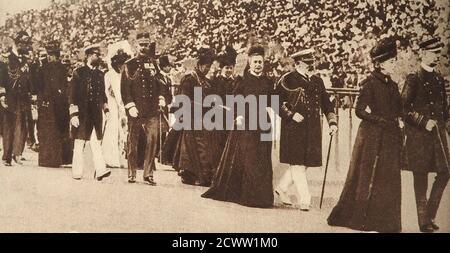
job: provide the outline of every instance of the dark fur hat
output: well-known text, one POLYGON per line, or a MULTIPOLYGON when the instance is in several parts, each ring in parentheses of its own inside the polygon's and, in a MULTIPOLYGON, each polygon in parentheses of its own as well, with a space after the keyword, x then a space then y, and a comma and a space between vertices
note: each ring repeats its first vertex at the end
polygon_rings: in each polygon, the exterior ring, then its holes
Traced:
POLYGON ((258 44, 251 46, 248 51, 248 56, 257 55, 263 56, 264 58, 265 54, 265 50, 264 47, 258 44))
POLYGON ((221 53, 218 57, 220 68, 222 68, 226 66, 234 66, 236 63, 237 53, 235 49, 230 45, 226 47, 225 52, 221 53))
POLYGON ((395 39, 391 37, 386 37, 388 38, 384 38, 377 42, 377 44, 371 49, 370 54, 371 57, 374 62, 378 62, 380 63, 388 60, 397 56, 397 46, 396 41, 395 39))
POLYGON ((203 47, 198 50, 198 64, 201 65, 212 64, 214 61, 216 57, 214 51, 210 48, 203 47))

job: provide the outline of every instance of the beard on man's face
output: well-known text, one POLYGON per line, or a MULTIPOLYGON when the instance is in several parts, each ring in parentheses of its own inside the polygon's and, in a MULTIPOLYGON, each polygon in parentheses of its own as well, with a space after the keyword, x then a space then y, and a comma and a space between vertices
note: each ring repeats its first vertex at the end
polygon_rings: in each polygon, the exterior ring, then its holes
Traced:
POLYGON ((92 59, 91 61, 91 65, 95 67, 98 67, 100 65, 101 59, 99 58, 95 59, 92 59))

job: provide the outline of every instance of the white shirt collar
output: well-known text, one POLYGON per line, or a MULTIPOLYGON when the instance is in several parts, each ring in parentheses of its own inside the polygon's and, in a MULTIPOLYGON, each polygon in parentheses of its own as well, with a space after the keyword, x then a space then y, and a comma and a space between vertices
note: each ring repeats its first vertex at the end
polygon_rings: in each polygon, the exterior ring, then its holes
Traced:
POLYGON ((234 76, 232 75, 229 77, 227 77, 224 73, 220 73, 222 74, 220 75, 226 79, 234 79, 234 76))
POLYGON ((257 77, 258 77, 262 76, 262 72, 258 74, 254 73, 253 71, 249 71, 251 74, 257 77))
POLYGON ((427 65, 423 63, 421 63, 421 67, 426 71, 429 72, 433 72, 434 70, 434 68, 427 65))
POLYGON ((86 65, 92 70, 96 69, 94 68, 88 61, 86 65))

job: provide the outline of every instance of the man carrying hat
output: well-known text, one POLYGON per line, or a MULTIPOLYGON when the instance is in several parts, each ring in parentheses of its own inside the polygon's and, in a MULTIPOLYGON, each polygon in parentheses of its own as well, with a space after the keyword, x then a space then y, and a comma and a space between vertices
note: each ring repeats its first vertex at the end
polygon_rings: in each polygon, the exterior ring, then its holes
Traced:
POLYGON ((5 166, 10 166, 13 159, 16 163, 21 164, 21 155, 24 149, 27 132, 26 123, 26 118, 27 112, 31 110, 31 103, 30 99, 31 91, 31 82, 30 69, 26 56, 29 52, 31 48, 31 39, 25 31, 21 31, 14 37, 14 44, 7 57, 6 64, 7 73, 1 76, 0 83, 0 104, 3 110, 3 146, 4 150, 2 159, 5 166))
POLYGON ((293 182, 296 187, 300 198, 300 209, 303 211, 308 211, 311 203, 311 197, 308 186, 306 174, 307 168, 312 167, 320 167, 322 164, 322 131, 320 119, 320 114, 324 113, 328 121, 332 135, 337 131, 337 124, 333 106, 327 93, 323 81, 320 76, 316 74, 314 67, 314 49, 307 49, 298 52, 290 56, 294 59, 296 70, 288 73, 281 77, 276 87, 277 94, 280 94, 280 115, 282 119, 281 128, 280 153, 280 162, 290 164, 290 166, 282 177, 279 185, 275 192, 280 198, 282 202, 289 205, 291 203, 286 193, 289 187, 293 182))
POLYGON ((68 92, 67 70, 60 60, 60 49, 58 41, 48 41, 45 46, 47 63, 40 66, 37 72, 37 77, 35 83, 36 87, 35 92, 37 96, 38 114, 39 114, 38 123, 38 137, 40 144, 39 155, 38 160, 39 166, 46 167, 58 167, 64 164, 70 164, 72 157, 72 150, 69 132, 70 120, 69 115, 68 92))
POLYGON ((170 101, 170 94, 166 94, 166 91, 161 83, 156 79, 157 69, 157 65, 154 59, 155 55, 155 43, 150 41, 150 35, 146 32, 141 32, 137 34, 137 56, 126 62, 121 74, 121 92, 126 111, 128 118, 128 127, 129 131, 128 140, 128 183, 136 183, 136 171, 140 167, 139 154, 140 141, 145 141, 145 149, 143 169, 143 178, 144 182, 152 186, 157 185, 153 177, 153 173, 156 168, 155 163, 155 159, 157 152, 157 145, 159 129, 159 116, 160 108, 166 107, 167 101, 170 101), (141 138, 141 132, 145 134, 141 138))
POLYGON ((70 108, 69 106, 71 129, 71 135, 74 140, 74 144, 72 168, 72 175, 74 179, 79 180, 83 177, 83 170, 84 162, 83 151, 86 144, 89 140, 92 152, 96 178, 99 181, 111 175, 111 171, 106 167, 102 152, 100 142, 103 137, 103 131, 102 127, 103 121, 103 112, 108 120, 109 110, 107 106, 107 98, 105 93, 104 74, 98 69, 100 62, 100 48, 98 44, 94 44, 86 47, 84 51, 86 58, 85 65, 74 70, 73 77, 70 82, 69 100, 70 108))
POLYGON ((404 168, 413 172, 415 193, 420 231, 425 232, 432 232, 438 230, 439 228, 435 220, 440 202, 444 191, 449 180, 449 152, 447 140, 447 135, 449 120, 449 114, 444 80, 441 74, 437 73, 434 69, 439 61, 443 45, 438 37, 431 37, 419 44, 421 61, 420 70, 407 76, 402 94, 404 110, 404 115, 406 122, 406 144, 408 168, 404 168), (427 200, 428 180, 428 173, 437 173, 428 199, 427 200))

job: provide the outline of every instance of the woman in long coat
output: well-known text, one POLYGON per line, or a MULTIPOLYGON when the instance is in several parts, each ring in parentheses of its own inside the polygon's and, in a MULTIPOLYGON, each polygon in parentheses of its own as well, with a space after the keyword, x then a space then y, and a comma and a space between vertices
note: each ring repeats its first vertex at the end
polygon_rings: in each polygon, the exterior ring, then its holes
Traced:
MULTIPOLYGON (((180 138, 177 144, 176 156, 175 161, 173 166, 179 171, 183 183, 188 184, 202 186, 210 186, 212 178, 220 158, 219 144, 216 137, 214 130, 207 130, 203 128, 199 130, 193 129, 188 130, 183 129, 179 137, 180 138)), ((210 80, 206 76, 210 69, 214 58, 214 53, 209 49, 202 48, 199 52, 199 60, 196 68, 193 72, 186 75, 181 81, 181 94, 190 98, 191 104, 191 112, 195 111, 194 107, 202 104, 205 96, 214 94, 214 90, 210 80), (202 94, 202 101, 195 101, 194 91, 196 87, 201 88, 202 94)), ((203 117, 209 108, 202 108, 202 112, 201 117, 203 117)), ((201 120, 200 118, 192 117, 192 125, 197 121, 201 120)))
MULTIPOLYGON (((223 201, 228 201, 251 207, 256 207, 265 208, 273 206, 273 187, 272 182, 273 178, 271 154, 272 142, 261 140, 261 134, 266 132, 259 127, 255 130, 232 130, 228 137, 217 172, 214 178, 213 183, 209 190, 202 195, 202 197, 223 201)), ((266 76, 262 74, 264 50, 262 47, 252 47, 249 51, 249 62, 250 70, 245 72, 243 77, 236 82, 236 89, 235 94, 246 97, 249 95, 256 95, 259 104, 259 99, 258 95, 271 95, 273 88, 273 82, 266 76)), ((245 125, 248 125, 249 119, 249 112, 247 109, 245 119, 245 125)), ((266 108, 258 108, 260 112, 266 108)), ((238 115, 237 122, 241 122, 238 115)))
POLYGON ((356 115, 362 119, 355 142, 347 178, 339 201, 332 211, 328 219, 328 224, 334 226, 341 226, 363 231, 396 232, 401 232, 401 162, 400 158, 402 139, 399 125, 403 124, 399 119, 402 113, 401 100, 397 84, 385 73, 385 67, 392 63, 392 59, 397 54, 395 41, 387 38, 379 42, 371 51, 371 55, 376 67, 372 74, 361 83, 362 88, 356 106, 356 115), (370 107, 370 113, 365 110, 370 107))
POLYGON ((45 64, 39 69, 36 82, 38 105, 38 137, 40 144, 38 162, 39 166, 46 167, 58 167, 64 164, 70 164, 72 156, 72 147, 69 132, 69 115, 68 90, 67 71, 63 64, 58 60, 60 52, 57 42, 53 41, 46 46, 49 57, 49 62, 45 64))

